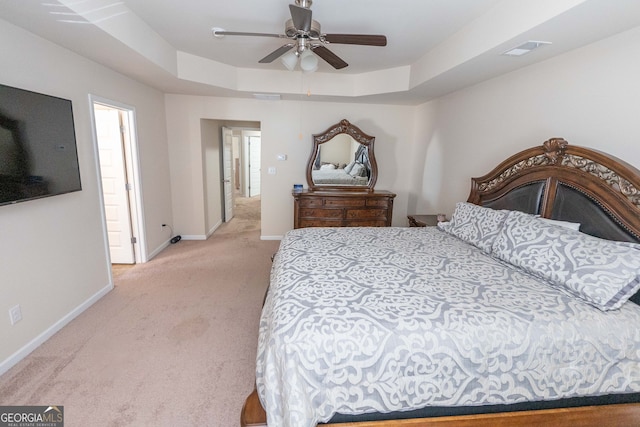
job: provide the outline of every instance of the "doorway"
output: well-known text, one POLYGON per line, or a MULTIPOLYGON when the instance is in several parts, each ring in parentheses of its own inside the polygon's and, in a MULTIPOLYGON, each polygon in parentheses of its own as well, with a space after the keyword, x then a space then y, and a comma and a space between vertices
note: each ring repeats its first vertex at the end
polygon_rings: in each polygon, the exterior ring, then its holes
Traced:
POLYGON ((241 122, 225 122, 225 125, 221 126, 221 134, 222 138, 221 149, 222 155, 221 160, 222 200, 222 217, 224 222, 228 222, 235 217, 235 209, 238 205, 242 206, 243 217, 246 216, 247 207, 251 207, 251 217, 260 217, 261 155, 261 131, 257 128, 249 128, 238 126, 241 122))
POLYGON ((244 193, 248 198, 259 196, 261 192, 261 131, 242 131, 243 149, 245 156, 244 169, 243 173, 245 177, 244 183, 245 183, 244 193))
POLYGON ((92 114, 96 148, 98 155, 103 208, 111 264, 133 264, 145 261, 146 253, 142 236, 142 223, 137 158, 137 150, 135 134, 134 109, 114 102, 91 96, 92 114))

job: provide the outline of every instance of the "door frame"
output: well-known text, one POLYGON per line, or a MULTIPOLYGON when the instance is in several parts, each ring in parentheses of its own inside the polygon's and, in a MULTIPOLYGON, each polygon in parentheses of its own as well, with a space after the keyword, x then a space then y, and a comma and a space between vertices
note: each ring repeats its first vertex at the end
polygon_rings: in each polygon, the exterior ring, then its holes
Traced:
POLYGON ((134 245, 134 263, 143 263, 148 261, 148 256, 146 244, 146 235, 144 223, 144 213, 142 199, 139 156, 137 136, 136 114, 135 107, 89 93, 89 104, 96 165, 98 189, 100 196, 101 218, 106 248, 107 260, 111 264, 108 239, 102 183, 98 144, 94 110, 94 104, 98 104, 119 110, 126 115, 129 126, 128 133, 128 143, 124 143, 124 155, 126 159, 126 168, 127 180, 133 187, 128 193, 132 232, 137 241, 134 245))

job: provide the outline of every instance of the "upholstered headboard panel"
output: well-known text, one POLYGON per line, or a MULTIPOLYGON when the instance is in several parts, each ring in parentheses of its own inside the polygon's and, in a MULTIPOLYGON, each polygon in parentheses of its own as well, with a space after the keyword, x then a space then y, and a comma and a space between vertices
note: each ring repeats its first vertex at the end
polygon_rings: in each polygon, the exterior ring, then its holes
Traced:
POLYGON ((525 150, 507 159, 487 175, 473 179, 469 202, 497 209, 518 210, 548 218, 580 223, 582 232, 606 239, 640 243, 640 171, 615 157, 582 147, 570 146, 564 139, 554 138, 547 141, 541 146, 525 150))
POLYGON ((579 223, 581 224, 580 230, 585 233, 606 239, 611 240, 635 242, 639 242, 638 237, 634 235, 617 221, 614 215, 607 211, 594 200, 587 195, 569 186, 560 183, 557 188, 553 207, 550 218, 579 223))
POLYGON ((545 181, 539 181, 528 183, 521 186, 517 187, 495 199, 490 199, 482 200, 480 204, 493 209, 503 209, 516 210, 532 214, 539 214, 542 204, 542 198, 544 194, 545 186, 545 181))

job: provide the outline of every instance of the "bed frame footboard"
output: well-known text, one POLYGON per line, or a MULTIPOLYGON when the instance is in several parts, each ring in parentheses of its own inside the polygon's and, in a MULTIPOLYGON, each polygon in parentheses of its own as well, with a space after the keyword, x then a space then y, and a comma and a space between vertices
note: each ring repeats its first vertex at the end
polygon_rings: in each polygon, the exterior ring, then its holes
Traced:
MULTIPOLYGON (((527 426, 546 427, 568 426, 575 427, 619 427, 640 426, 640 404, 621 404, 540 410, 511 412, 430 418, 378 421, 354 422, 334 424, 320 424, 329 427, 523 427, 527 426)), ((245 401, 241 415, 241 427, 267 427, 266 414, 254 389, 245 401)))

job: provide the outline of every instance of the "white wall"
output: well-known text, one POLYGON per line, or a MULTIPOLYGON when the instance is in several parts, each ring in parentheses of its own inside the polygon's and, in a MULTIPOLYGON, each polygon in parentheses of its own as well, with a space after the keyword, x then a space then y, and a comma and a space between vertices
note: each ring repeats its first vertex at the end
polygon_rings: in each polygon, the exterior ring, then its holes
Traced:
POLYGON ((202 173, 201 119, 226 120, 248 120, 257 121, 261 123, 262 177, 261 189, 262 239, 278 238, 293 227, 293 199, 291 193, 293 184, 300 183, 306 185, 305 170, 312 146, 311 134, 322 132, 332 125, 345 118, 367 133, 376 137, 375 150, 379 173, 376 189, 390 190, 398 194, 394 206, 393 225, 406 225, 407 202, 411 189, 409 165, 413 148, 413 124, 415 107, 357 104, 323 103, 308 101, 270 101, 178 95, 166 95, 167 126, 169 143, 175 232, 184 235, 200 235, 205 226, 202 173), (277 154, 288 155, 287 161, 277 161, 277 154), (276 167, 276 174, 270 176, 267 172, 269 167, 276 167))
MULTIPOLYGON (((89 93, 136 107, 138 137, 140 149, 145 220, 149 223, 171 222, 168 156, 164 127, 156 124, 164 122, 163 97, 160 93, 0 20, 0 83, 72 100, 83 191, 0 207, 0 359, 0 374, 112 287, 102 219, 97 167, 90 121, 89 93), (22 308, 23 320, 12 327, 9 322, 8 309, 17 304, 22 308)), ((169 236, 163 236, 159 225, 147 229, 147 246, 151 252, 160 247, 169 236)))
POLYGON ((222 197, 221 180, 221 122, 213 120, 202 120, 201 123, 203 166, 205 221, 203 232, 208 237, 222 223, 223 219, 221 205, 220 201, 222 197))
POLYGON ((422 146, 416 153, 422 160, 424 173, 421 180, 422 188, 416 204, 418 211, 451 213, 457 201, 467 200, 470 188, 470 178, 484 175, 504 159, 523 149, 538 145, 552 137, 563 137, 571 144, 594 148, 620 158, 640 169, 640 69, 640 27, 599 42, 509 74, 457 92, 421 106, 417 109, 417 132, 422 146))

